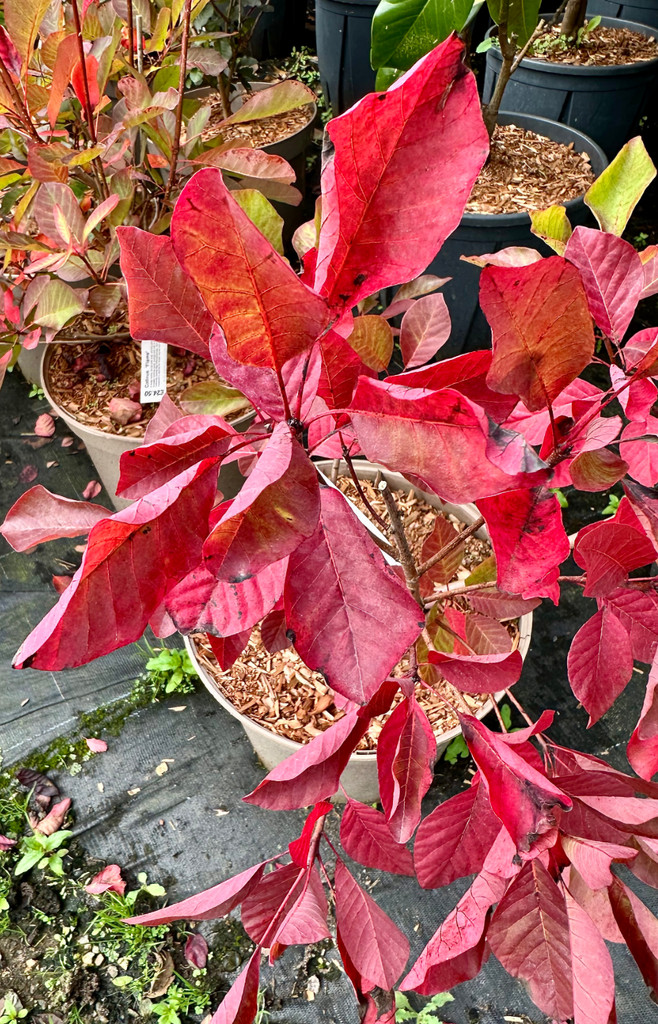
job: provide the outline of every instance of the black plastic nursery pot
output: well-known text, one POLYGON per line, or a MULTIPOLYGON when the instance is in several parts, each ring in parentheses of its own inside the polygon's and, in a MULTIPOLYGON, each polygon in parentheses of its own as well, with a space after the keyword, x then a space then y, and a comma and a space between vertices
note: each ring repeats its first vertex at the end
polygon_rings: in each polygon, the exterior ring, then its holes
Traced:
POLYGON ((371 23, 379 0, 316 0, 316 47, 323 91, 333 116, 337 116, 375 88, 375 73, 370 64, 371 23))
MULTIPOLYGON (((651 60, 625 65, 599 66, 580 66, 555 63, 534 58, 523 61, 506 86, 503 101, 505 110, 541 116, 570 126, 586 133, 612 158, 634 133, 638 121, 658 87, 658 57, 651 60)), ((483 97, 485 102, 491 97, 502 65, 501 53, 496 45, 487 50, 483 97)), ((648 37, 655 36, 656 30, 649 25, 604 16, 601 24, 607 27, 625 28, 648 37)))
POLYGON ((623 19, 658 28, 658 0, 635 0, 631 3, 624 3, 617 0, 589 0, 587 7, 588 18, 597 15, 610 18, 623 19))
POLYGON ((306 0, 269 0, 268 5, 270 9, 261 14, 252 35, 249 46, 250 54, 259 61, 288 56, 293 48, 303 44, 306 15, 306 0))
MULTIPOLYGON (((461 257, 496 252, 511 245, 537 249, 542 255, 552 255, 553 251, 531 232, 531 221, 528 213, 520 212, 501 214, 474 213, 466 212, 455 232, 447 239, 438 255, 427 269, 428 273, 452 278, 442 289, 451 315, 452 327, 450 340, 442 350, 442 356, 449 356, 490 346, 491 337, 490 328, 479 306, 479 286, 480 268, 463 261, 461 257)), ((498 117, 500 125, 512 124, 566 144, 572 143, 576 152, 588 154, 594 174, 598 176, 607 166, 608 161, 604 152, 592 139, 570 127, 527 114, 505 113, 498 117)), ((592 217, 581 196, 564 203, 567 215, 573 225, 589 223, 592 217)))

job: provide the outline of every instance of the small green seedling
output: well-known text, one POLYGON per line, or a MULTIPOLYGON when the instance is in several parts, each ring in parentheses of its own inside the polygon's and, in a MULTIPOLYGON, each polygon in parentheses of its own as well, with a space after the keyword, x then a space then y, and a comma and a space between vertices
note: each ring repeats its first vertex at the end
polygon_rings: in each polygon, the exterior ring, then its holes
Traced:
POLYGON ((608 503, 601 514, 606 515, 615 515, 619 507, 620 502, 620 498, 616 495, 612 493, 608 495, 608 503))
POLYGON ((0 1024, 11 1024, 26 1017, 29 1011, 24 1008, 18 1008, 10 995, 6 995, 3 1000, 0 1000, 0 1024))
POLYGON ((449 993, 437 993, 418 1011, 414 1010, 404 993, 396 992, 396 1013, 395 1017, 396 1021, 412 1021, 416 1024, 440 1024, 441 1018, 436 1015, 436 1011, 446 1004, 452 1001, 454 997, 449 993))
POLYGON ((456 764, 459 758, 469 758, 469 749, 462 735, 458 734, 448 745, 445 751, 444 758, 450 764, 456 764))
POLYGON ((42 388, 35 384, 32 383, 28 398, 35 398, 41 400, 45 400, 45 394, 42 388))
POLYGON ((567 508, 569 503, 567 497, 561 489, 557 488, 552 490, 552 492, 556 497, 561 508, 567 508))
POLYGON ((210 1003, 210 997, 207 992, 196 988, 185 981, 180 975, 176 974, 177 981, 170 985, 165 997, 152 1005, 152 1012, 158 1019, 160 1024, 182 1024, 183 1018, 191 1013, 201 1015, 210 1003))
POLYGON ((57 877, 64 877, 63 858, 69 852, 61 846, 73 833, 68 830, 61 830, 48 836, 36 831, 33 835, 22 837, 19 846, 20 858, 14 870, 16 876, 23 874, 37 866, 41 869, 57 877))
POLYGON ((176 693, 190 693, 194 691, 197 674, 186 650, 163 648, 158 653, 152 652, 153 656, 146 662, 146 670, 155 690, 165 694, 176 693))

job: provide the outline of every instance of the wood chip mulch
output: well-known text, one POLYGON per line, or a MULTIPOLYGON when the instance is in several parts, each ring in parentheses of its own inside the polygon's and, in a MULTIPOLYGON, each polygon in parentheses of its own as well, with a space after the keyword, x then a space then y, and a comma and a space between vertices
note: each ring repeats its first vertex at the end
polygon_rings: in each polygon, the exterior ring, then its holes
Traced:
POLYGON ((566 145, 512 125, 496 125, 492 141, 490 157, 476 181, 466 208, 467 212, 497 214, 540 210, 556 204, 562 204, 585 193, 595 178, 588 155, 576 153, 571 144, 566 145))
POLYGON ((314 117, 314 104, 306 104, 296 109, 253 121, 223 125, 224 115, 219 94, 213 94, 205 101, 213 110, 208 122, 201 134, 202 141, 208 141, 221 135, 223 142, 236 141, 257 148, 276 143, 291 136, 306 126, 314 117))
POLYGON ((537 44, 533 47, 532 58, 560 64, 587 66, 615 66, 647 61, 658 58, 658 43, 655 36, 647 36, 625 28, 607 27, 601 25, 588 33, 580 44, 567 45, 562 43, 559 26, 550 29, 550 33, 541 37, 537 44))

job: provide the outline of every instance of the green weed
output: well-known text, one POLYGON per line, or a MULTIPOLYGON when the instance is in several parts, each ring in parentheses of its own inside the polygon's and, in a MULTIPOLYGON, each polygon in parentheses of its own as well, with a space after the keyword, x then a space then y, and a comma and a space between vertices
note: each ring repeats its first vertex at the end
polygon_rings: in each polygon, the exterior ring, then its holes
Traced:
POLYGON ((440 1024, 440 1017, 436 1016, 436 1011, 446 1004, 452 1001, 454 997, 449 993, 439 993, 435 995, 418 1011, 414 1010, 404 993, 396 992, 396 1013, 395 1017, 396 1021, 412 1021, 416 1024, 440 1024))

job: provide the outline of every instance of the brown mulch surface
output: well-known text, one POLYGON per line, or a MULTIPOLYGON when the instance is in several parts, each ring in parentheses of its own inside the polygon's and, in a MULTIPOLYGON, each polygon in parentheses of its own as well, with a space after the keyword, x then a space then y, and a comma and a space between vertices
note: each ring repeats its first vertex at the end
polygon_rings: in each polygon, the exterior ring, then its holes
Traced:
POLYGON ((224 142, 237 141, 255 148, 273 144, 289 137, 304 128, 314 117, 314 104, 308 104, 292 110, 249 122, 222 125, 224 117, 219 94, 213 94, 206 100, 206 104, 212 107, 213 111, 206 126, 201 135, 202 141, 207 141, 221 135, 224 142))
POLYGON ((562 45, 559 26, 550 29, 550 34, 543 36, 533 48, 532 58, 560 64, 587 66, 615 66, 647 61, 658 58, 658 43, 654 35, 649 37, 625 28, 616 28, 600 26, 588 33, 580 44, 562 45))
POLYGON ((585 193, 595 178, 588 155, 576 153, 571 145, 554 142, 545 137, 512 125, 497 125, 492 140, 490 158, 477 179, 466 208, 467 212, 496 214, 501 213, 528 212, 564 203, 585 193))

